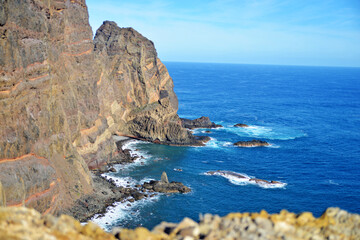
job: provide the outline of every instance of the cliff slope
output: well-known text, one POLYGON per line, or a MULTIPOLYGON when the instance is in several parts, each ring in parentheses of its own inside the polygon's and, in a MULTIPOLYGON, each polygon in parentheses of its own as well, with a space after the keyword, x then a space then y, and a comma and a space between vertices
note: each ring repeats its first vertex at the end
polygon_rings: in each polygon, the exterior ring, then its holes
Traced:
POLYGON ((158 58, 153 43, 132 29, 121 29, 112 22, 106 22, 98 31, 93 42, 91 28, 88 22, 88 14, 85 0, 24 0, 16 1, 0 0, 0 194, 0 204, 11 206, 24 206, 33 207, 43 213, 56 213, 72 205, 73 201, 86 194, 91 194, 94 188, 88 169, 97 168, 117 158, 117 149, 112 137, 114 133, 133 136, 138 138, 172 144, 189 144, 195 141, 192 135, 182 127, 177 114, 177 99, 173 89, 173 83, 165 67, 158 58))

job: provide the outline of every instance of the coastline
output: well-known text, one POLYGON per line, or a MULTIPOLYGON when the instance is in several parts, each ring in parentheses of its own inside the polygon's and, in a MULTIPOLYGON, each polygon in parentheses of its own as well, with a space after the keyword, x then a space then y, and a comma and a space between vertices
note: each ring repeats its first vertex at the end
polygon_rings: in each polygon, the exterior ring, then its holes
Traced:
MULTIPOLYGON (((140 193, 143 194, 139 185, 131 186, 128 181, 123 186, 117 184, 116 180, 105 175, 106 173, 115 172, 115 168, 117 165, 126 166, 135 162, 135 161, 141 157, 133 153, 131 149, 126 148, 126 144, 136 139, 123 136, 114 136, 118 150, 118 158, 104 166, 91 172, 91 176, 94 184, 94 191, 91 195, 86 195, 76 201, 72 207, 62 212, 64 214, 70 215, 81 222, 85 222, 92 219, 95 215, 102 216, 107 213, 109 207, 115 207, 119 202, 124 203, 131 204, 135 201, 141 200, 136 196, 140 193)), ((153 195, 148 196, 144 196, 149 197, 153 195)))

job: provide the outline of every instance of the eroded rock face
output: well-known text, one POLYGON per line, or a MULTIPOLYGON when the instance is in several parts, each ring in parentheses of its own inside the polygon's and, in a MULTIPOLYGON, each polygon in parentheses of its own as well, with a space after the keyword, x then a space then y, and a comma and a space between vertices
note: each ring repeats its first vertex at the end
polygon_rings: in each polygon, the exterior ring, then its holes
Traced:
POLYGON ((35 208, 44 213, 57 213, 70 206, 78 198, 93 191, 93 184, 88 170, 98 168, 119 157, 116 145, 112 137, 115 133, 161 143, 187 145, 199 142, 189 132, 182 127, 177 112, 178 105, 176 96, 173 90, 173 82, 165 67, 158 58, 153 43, 131 28, 119 28, 114 22, 105 22, 98 31, 93 42, 85 0, 13 1, 0 0, 0 180, 3 196, 0 200, 10 206, 24 205, 35 208))

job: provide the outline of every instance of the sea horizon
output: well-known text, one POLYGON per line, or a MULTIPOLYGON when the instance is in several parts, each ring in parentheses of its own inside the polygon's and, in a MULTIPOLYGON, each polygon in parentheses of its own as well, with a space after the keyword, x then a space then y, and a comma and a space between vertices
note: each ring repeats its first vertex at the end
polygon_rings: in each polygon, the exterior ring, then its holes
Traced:
POLYGON ((279 66, 298 67, 315 67, 334 68, 360 68, 360 64, 359 66, 351 66, 343 65, 345 66, 337 65, 318 65, 294 64, 290 64, 262 63, 248 63, 228 62, 216 62, 196 61, 190 61, 166 60, 162 60, 162 62, 167 63, 167 62, 172 63, 189 63, 208 64, 220 64, 239 65, 250 65, 269 66, 279 66))

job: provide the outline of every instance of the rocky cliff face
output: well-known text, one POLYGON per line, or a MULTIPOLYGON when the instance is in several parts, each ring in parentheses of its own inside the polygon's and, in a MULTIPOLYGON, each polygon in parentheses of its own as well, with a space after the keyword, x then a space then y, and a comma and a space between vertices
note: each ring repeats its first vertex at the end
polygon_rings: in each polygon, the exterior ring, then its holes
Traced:
POLYGON ((138 138, 170 144, 193 144, 194 140, 191 134, 186 130, 182 128, 180 120, 177 114, 178 106, 178 101, 173 89, 173 82, 167 70, 158 57, 153 43, 131 28, 120 28, 113 22, 106 21, 97 31, 94 41, 97 63, 100 67, 101 71, 100 77, 97 83, 99 89, 98 94, 100 102, 101 114, 112 120, 121 134, 130 135, 138 138))
POLYGON ((116 158, 116 145, 112 139, 114 133, 129 135, 143 139, 176 144, 189 144, 195 141, 191 134, 182 128, 177 113, 177 99, 173 89, 173 83, 165 67, 158 58, 153 43, 132 29, 120 29, 112 22, 105 22, 97 32, 95 40, 92 40, 92 31, 89 25, 87 8, 84 0, 22 0, 16 1, 0 0, 0 194, 0 204, 11 206, 23 205, 33 207, 43 213, 55 213, 70 206, 76 198, 92 192, 92 181, 89 174, 89 169, 96 168, 116 158))

